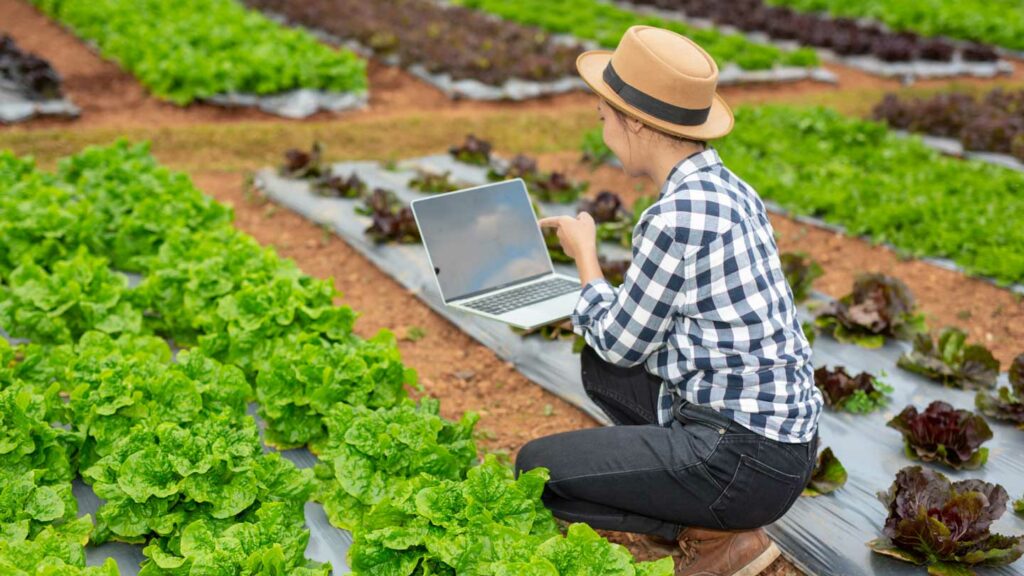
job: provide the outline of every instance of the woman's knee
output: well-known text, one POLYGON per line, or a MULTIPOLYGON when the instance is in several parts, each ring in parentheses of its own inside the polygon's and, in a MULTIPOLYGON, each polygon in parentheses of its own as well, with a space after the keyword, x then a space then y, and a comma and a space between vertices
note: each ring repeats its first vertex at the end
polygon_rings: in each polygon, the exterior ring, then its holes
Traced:
POLYGON ((522 446, 517 455, 515 461, 515 473, 517 478, 522 473, 537 468, 542 467, 550 470, 555 461, 549 437, 543 437, 531 441, 522 446))

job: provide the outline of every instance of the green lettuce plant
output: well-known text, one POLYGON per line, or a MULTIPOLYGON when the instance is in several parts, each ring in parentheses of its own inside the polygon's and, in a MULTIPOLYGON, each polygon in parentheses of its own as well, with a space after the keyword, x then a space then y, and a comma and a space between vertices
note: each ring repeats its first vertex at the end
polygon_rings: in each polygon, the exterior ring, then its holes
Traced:
POLYGON ((470 573, 504 575, 523 574, 551 576, 597 574, 631 576, 669 576, 674 573, 674 563, 669 557, 652 563, 637 563, 626 549, 602 538, 584 524, 573 524, 565 537, 560 533, 549 510, 545 508, 540 498, 548 473, 541 468, 525 472, 515 480, 511 471, 489 454, 481 465, 471 468, 462 481, 422 475, 402 483, 394 489, 390 497, 370 509, 364 516, 362 528, 356 531, 349 557, 352 570, 367 576, 398 574, 465 574, 470 573))
POLYGON ((52 273, 31 262, 25 262, 13 271, 6 286, 0 284, 0 323, 13 337, 26 338, 38 343, 71 343, 90 330, 96 330, 110 334, 139 333, 142 329, 142 312, 130 303, 126 277, 110 270, 105 259, 93 256, 81 248, 70 258, 54 263, 52 273))
POLYGON ((291 448, 321 441, 328 429, 324 418, 337 404, 382 408, 394 406, 406 397, 405 384, 416 385, 416 373, 402 364, 393 334, 384 330, 369 340, 352 339, 343 343, 326 341, 318 337, 298 337, 279 340, 256 378, 259 413, 267 424, 264 433, 265 443, 280 448, 291 448))
POLYGON ((848 478, 848 474, 846 469, 835 455, 830 447, 826 447, 818 456, 814 470, 807 486, 802 493, 803 496, 818 496, 831 493, 844 486, 848 478))
POLYGON ((457 423, 439 417, 439 401, 428 397, 422 399, 418 405, 408 400, 397 406, 373 410, 365 407, 339 404, 323 418, 327 426, 327 438, 313 446, 321 461, 315 469, 319 484, 316 499, 322 503, 332 524, 340 528, 357 531, 361 529, 364 515, 369 508, 392 498, 392 492, 405 480, 422 474, 455 481, 463 479, 467 470, 476 462, 477 452, 473 437, 473 429, 478 419, 475 413, 465 413, 457 423))

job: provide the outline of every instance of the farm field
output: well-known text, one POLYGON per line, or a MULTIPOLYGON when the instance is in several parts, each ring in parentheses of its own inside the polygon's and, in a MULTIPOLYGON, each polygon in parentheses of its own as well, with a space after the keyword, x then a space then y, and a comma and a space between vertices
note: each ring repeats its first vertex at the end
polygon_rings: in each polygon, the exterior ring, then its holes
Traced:
MULTIPOLYGON (((1009 489, 1005 515, 991 529, 1013 541, 990 541, 1012 561, 1024 528, 1013 501, 1024 498, 1014 467, 1023 460, 1024 363, 1024 171, 942 154, 913 133, 958 139, 966 150, 1024 158, 1024 59, 1001 51, 1014 72, 990 78, 964 76, 904 83, 819 57, 808 47, 791 49, 642 15, 625 4, 572 0, 579 17, 570 21, 529 2, 458 0, 456 9, 418 0, 383 2, 332 21, 338 6, 355 11, 359 3, 234 0, 148 1, 134 12, 121 1, 0 0, 0 33, 40 60, 37 93, 58 90, 80 110, 77 118, 38 117, 0 126, 0 334, 0 445, 0 541, 0 572, 16 574, 189 574, 216 566, 225 574, 514 574, 533 567, 540 574, 672 574, 674 561, 638 535, 557 523, 539 499, 543 472, 514 479, 508 467, 526 442, 550 434, 601 425, 575 397, 557 393, 532 370, 481 340, 373 256, 418 248, 418 235, 382 233, 379 222, 401 221, 400 204, 374 208, 370 194, 332 168, 362 161, 399 176, 416 159, 448 157, 439 166, 461 166, 448 152, 473 135, 492 145, 495 177, 522 175, 546 209, 597 210, 598 193, 613 192, 622 203, 600 248, 611 256, 627 250, 631 215, 658 193, 659 185, 625 176, 600 142, 595 97, 578 88, 514 101, 454 97, 418 69, 494 87, 571 78, 581 41, 612 47, 626 25, 643 21, 689 33, 721 62, 749 70, 821 66, 836 81, 738 82, 719 91, 737 113, 737 130, 716 147, 729 165, 768 201, 779 250, 814 262, 821 272, 799 281, 812 298, 801 310, 826 356, 835 348, 863 362, 848 368, 912 379, 917 410, 940 398, 973 413, 997 441, 970 446, 973 469, 961 470, 884 425, 905 407, 883 403, 873 416, 841 414, 831 406, 822 417, 858 433, 879 426, 888 465, 922 465, 958 480, 977 478, 1009 489), (939 358, 897 330, 867 333, 844 309, 865 274, 880 274, 904 284, 927 335, 951 326, 963 331, 967 344, 939 358), (260 183, 265 172, 320 190, 320 200, 368 204, 371 221, 342 203, 341 218, 377 225, 366 247, 330 223, 294 211, 260 183), (250 93, 273 98, 297 89, 358 95, 362 104, 294 119, 255 104, 216 104, 219 94, 250 93), (496 35, 465 34, 451 53, 430 47, 430 37, 403 33, 416 6, 431 20, 458 9, 460 22, 484 22, 496 35), (317 176, 288 171, 288 151, 308 151, 316 142, 323 152, 317 176), (909 358, 883 366, 863 344, 881 340, 909 358), (312 509, 344 544, 338 555, 325 554, 312 509), (444 491, 458 494, 469 513, 429 499, 444 491), (467 55, 488 48, 498 67, 467 55), (500 536, 508 547, 481 551, 500 536), (193 452, 175 457, 174 442, 193 452)), ((825 531, 804 540, 794 522, 813 523, 852 506, 854 494, 889 490, 897 469, 867 483, 862 456, 840 450, 844 440, 829 428, 837 456, 849 470, 850 484, 825 495, 800 498, 794 517, 770 530, 784 552, 764 575, 827 574, 829 562, 851 567, 849 574, 925 574, 926 568, 869 552, 866 541, 885 536, 886 505, 869 504, 870 535, 825 531), (854 534, 856 554, 836 544, 854 534)), ((1010 24, 981 31, 919 24, 876 1, 873 11, 843 13, 825 3, 769 0, 768 4, 871 18, 928 37, 943 36, 1014 49, 1010 24)), ((575 361, 565 341, 539 341, 557 357, 575 361)), ((977 574, 1021 574, 1018 562, 977 574)), ((437 191, 459 187, 438 173, 437 191)), ((978 562, 949 556, 944 565, 978 562)))

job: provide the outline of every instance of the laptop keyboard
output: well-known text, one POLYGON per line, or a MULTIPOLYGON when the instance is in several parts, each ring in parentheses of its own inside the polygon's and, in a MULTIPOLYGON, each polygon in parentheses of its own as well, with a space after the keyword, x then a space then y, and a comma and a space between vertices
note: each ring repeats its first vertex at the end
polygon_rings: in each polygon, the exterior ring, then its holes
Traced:
POLYGON ((556 277, 544 281, 531 284, 482 298, 464 304, 462 306, 490 314, 498 315, 552 298, 580 290, 580 285, 578 281, 556 277))

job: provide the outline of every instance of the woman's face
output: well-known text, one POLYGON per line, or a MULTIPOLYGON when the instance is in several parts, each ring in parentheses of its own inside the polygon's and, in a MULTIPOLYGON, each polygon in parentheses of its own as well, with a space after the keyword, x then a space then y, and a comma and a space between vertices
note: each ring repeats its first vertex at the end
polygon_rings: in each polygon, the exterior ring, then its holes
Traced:
POLYGON ((638 138, 632 138, 632 143, 628 133, 627 120, 604 100, 600 98, 597 109, 599 116, 603 124, 603 140, 608 147, 620 161, 626 174, 632 176, 637 176, 635 167, 632 165, 633 147, 639 144, 638 138))

